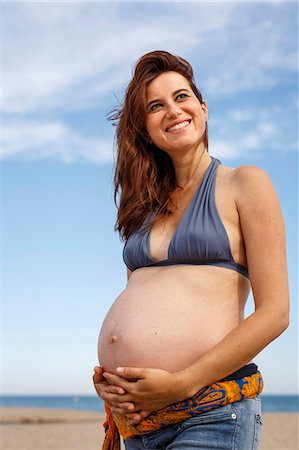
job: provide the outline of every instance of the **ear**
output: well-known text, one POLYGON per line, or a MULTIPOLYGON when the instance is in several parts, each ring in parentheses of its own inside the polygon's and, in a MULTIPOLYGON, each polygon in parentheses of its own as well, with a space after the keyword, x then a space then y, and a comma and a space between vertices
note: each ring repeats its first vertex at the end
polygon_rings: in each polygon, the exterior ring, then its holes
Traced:
POLYGON ((205 119, 206 123, 208 119, 208 110, 207 103, 203 100, 201 104, 202 109, 204 113, 205 119))

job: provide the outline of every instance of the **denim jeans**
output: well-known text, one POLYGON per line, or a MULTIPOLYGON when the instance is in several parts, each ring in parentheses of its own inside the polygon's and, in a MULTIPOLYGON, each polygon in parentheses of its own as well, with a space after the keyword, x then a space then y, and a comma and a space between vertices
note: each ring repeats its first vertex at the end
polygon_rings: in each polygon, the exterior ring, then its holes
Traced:
POLYGON ((162 450, 189 450, 193 449, 212 450, 258 450, 260 438, 262 422, 261 417, 261 401, 259 396, 254 399, 246 399, 220 407, 209 412, 200 414, 178 424, 166 426, 160 430, 145 435, 132 438, 124 441, 126 450, 162 450))

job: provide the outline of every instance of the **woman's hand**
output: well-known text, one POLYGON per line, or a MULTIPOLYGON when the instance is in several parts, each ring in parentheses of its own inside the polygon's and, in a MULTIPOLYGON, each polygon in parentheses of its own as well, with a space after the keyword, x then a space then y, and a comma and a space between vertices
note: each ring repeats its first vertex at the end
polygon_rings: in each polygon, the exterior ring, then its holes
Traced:
POLYGON ((95 389, 99 397, 100 397, 111 407, 116 406, 120 406, 127 411, 131 410, 135 408, 134 404, 124 401, 120 401, 117 405, 113 402, 111 404, 110 397, 111 394, 118 394, 121 399, 124 393, 125 395, 125 390, 121 387, 114 385, 108 383, 103 376, 104 369, 97 365, 94 369, 93 381, 95 389))
POLYGON ((177 401, 183 400, 186 396, 185 387, 180 373, 171 373, 165 370, 157 369, 131 368, 117 368, 118 375, 103 371, 102 375, 113 389, 110 393, 106 390, 102 393, 102 398, 111 406, 111 410, 130 418, 132 423, 137 423, 152 412, 167 406, 177 401), (126 392, 120 395, 117 389, 122 389, 126 392))

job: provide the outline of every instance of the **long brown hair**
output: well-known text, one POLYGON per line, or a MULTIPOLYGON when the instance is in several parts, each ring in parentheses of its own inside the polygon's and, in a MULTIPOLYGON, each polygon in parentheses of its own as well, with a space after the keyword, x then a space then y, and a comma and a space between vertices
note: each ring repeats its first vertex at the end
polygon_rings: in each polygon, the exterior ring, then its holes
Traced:
MULTIPOLYGON (((126 90, 123 105, 111 112, 109 117, 116 125, 116 139, 117 151, 114 176, 114 202, 118 209, 117 220, 114 230, 119 232, 122 239, 126 240, 135 229, 141 225, 147 215, 152 209, 156 209, 156 218, 147 225, 150 226, 162 216, 171 214, 170 205, 174 206, 169 195, 177 186, 174 168, 171 158, 167 153, 150 142, 145 125, 146 121, 146 91, 150 82, 162 73, 170 71, 178 72, 187 79, 192 90, 202 104, 202 96, 195 84, 192 66, 185 59, 167 52, 158 50, 143 55, 136 63, 132 79, 126 90), (119 207, 117 203, 117 196, 120 190, 119 207)), ((208 149, 208 131, 207 126, 203 139, 206 149, 208 149)))

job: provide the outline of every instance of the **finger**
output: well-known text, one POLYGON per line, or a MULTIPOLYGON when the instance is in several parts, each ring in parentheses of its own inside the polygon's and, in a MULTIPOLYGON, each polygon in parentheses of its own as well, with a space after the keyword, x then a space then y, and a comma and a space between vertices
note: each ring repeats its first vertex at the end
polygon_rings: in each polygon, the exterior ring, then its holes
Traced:
POLYGON ((102 367, 98 366, 97 366, 95 367, 94 368, 94 374, 93 376, 95 377, 102 378, 104 370, 102 367))
POLYGON ((117 406, 113 405, 112 406, 111 404, 110 409, 112 413, 116 413, 120 415, 125 416, 128 411, 127 410, 117 406))
POLYGON ((99 367, 95 367, 94 370, 93 379, 94 383, 95 383, 99 382, 103 380, 103 372, 104 372, 103 368, 99 367))
MULTIPOLYGON (((127 419, 127 423, 131 425, 135 425, 141 422, 142 419, 141 418, 139 414, 135 414, 137 415, 133 415, 131 418, 127 418, 127 419)), ((127 417, 127 413, 126 416, 127 417)))
POLYGON ((148 411, 139 411, 136 413, 126 413, 125 415, 128 420, 128 423, 131 424, 136 424, 140 422, 151 413, 148 411))
POLYGON ((130 413, 132 413, 136 411, 135 405, 133 403, 127 402, 122 402, 124 403, 114 401, 110 398, 105 398, 105 403, 109 405, 111 410, 119 413, 123 415, 130 413))
POLYGON ((139 379, 144 379, 146 376, 146 369, 142 368, 124 367, 117 367, 116 372, 123 377, 130 379, 132 378, 136 380, 139 379))
POLYGON ((141 417, 139 413, 140 412, 127 412, 125 413, 126 419, 131 420, 140 420, 141 418, 141 417))
POLYGON ((129 414, 134 413, 135 407, 134 403, 124 402, 122 403, 112 403, 111 406, 111 410, 113 411, 120 412, 121 410, 121 413, 127 415, 129 412, 129 414))
POLYGON ((114 385, 122 388, 126 390, 130 387, 130 382, 119 376, 108 372, 104 372, 103 374, 104 380, 105 378, 110 385, 114 385))
POLYGON ((109 386, 107 382, 103 381, 105 382, 95 383, 94 382, 94 386, 97 393, 101 398, 102 396, 102 394, 105 389, 109 386))
POLYGON ((104 401, 110 405, 117 407, 125 408, 128 412, 128 410, 133 411, 135 408, 135 404, 133 403, 131 397, 126 394, 122 395, 112 394, 105 391, 101 391, 101 397, 104 401))
POLYGON ((103 377, 98 376, 100 375, 94 374, 93 377, 93 383, 95 384, 99 384, 101 382, 105 382, 105 378, 103 377))
POLYGON ((101 392, 111 393, 121 395, 123 395, 127 392, 122 388, 118 386, 112 385, 110 385, 107 381, 103 381, 103 382, 97 384, 100 386, 101 392))
POLYGON ((129 414, 134 414, 134 412, 136 413, 136 410, 134 405, 135 404, 125 402, 123 403, 116 404, 112 404, 111 403, 110 408, 112 412, 116 412, 121 415, 126 416, 129 414), (133 411, 131 410, 133 410, 135 409, 135 411, 133 411))
POLYGON ((147 410, 149 411, 141 411, 140 410, 139 415, 142 420, 148 416, 151 412, 152 411, 147 410))
POLYGON ((111 385, 110 386, 107 382, 107 387, 105 389, 106 392, 116 394, 122 395, 126 393, 126 391, 122 388, 117 386, 111 385))
POLYGON ((127 394, 117 394, 108 392, 105 390, 101 390, 100 392, 101 396, 104 400, 117 405, 121 403, 130 402, 128 403, 133 403, 132 400, 131 396, 127 394))

